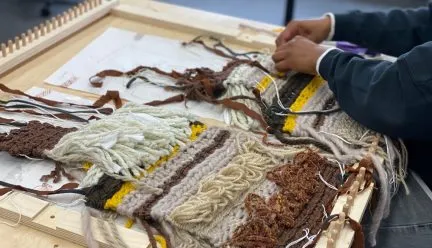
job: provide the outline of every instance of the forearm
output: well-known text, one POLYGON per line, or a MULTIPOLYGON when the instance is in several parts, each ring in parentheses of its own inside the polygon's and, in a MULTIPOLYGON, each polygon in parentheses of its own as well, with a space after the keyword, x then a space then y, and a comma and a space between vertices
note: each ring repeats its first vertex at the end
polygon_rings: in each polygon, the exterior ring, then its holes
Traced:
POLYGON ((335 17, 333 40, 351 42, 367 48, 393 56, 398 56, 409 51, 416 46, 432 40, 432 3, 428 8, 424 8, 413 10, 394 10, 387 13, 382 12, 368 13, 363 13, 359 11, 355 11, 347 14, 336 14, 335 17))
POLYGON ((432 116, 427 113, 432 107, 432 71, 428 68, 432 61, 432 42, 415 48, 409 53, 402 56, 394 63, 384 61, 366 60, 356 55, 335 50, 328 53, 321 61, 318 69, 320 74, 327 80, 341 107, 345 111, 355 120, 373 130, 395 137, 415 139, 419 140, 426 139, 432 139, 432 116))

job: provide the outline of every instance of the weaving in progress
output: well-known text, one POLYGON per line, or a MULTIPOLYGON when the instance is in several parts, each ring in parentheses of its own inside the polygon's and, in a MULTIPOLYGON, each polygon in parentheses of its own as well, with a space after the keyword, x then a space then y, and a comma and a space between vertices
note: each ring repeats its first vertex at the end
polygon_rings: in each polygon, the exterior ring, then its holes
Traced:
POLYGON ((152 248, 161 247, 197 248, 224 247, 238 248, 315 247, 323 237, 327 237, 329 248, 334 247, 340 231, 347 226, 354 231, 353 247, 365 247, 366 238, 373 246, 381 221, 389 215, 391 199, 405 182, 407 159, 407 151, 402 141, 392 139, 363 127, 341 110, 326 82, 321 77, 292 72, 282 75, 276 71, 270 55, 262 51, 236 52, 217 38, 200 36, 188 42, 170 41, 167 50, 195 56, 206 56, 206 62, 216 58, 214 68, 192 67, 180 70, 149 64, 134 65, 124 71, 120 66, 91 72, 83 87, 68 80, 57 85, 102 95, 93 105, 65 103, 32 96, 0 84, 0 91, 9 94, 9 99, 0 101, 0 151, 20 159, 52 161, 56 168, 48 175, 41 175, 40 180, 57 183, 66 178, 69 182, 60 186, 57 190, 37 190, 22 184, 0 181, 0 196, 19 190, 39 197, 68 194, 82 196, 82 232, 88 247, 95 248, 100 246, 91 230, 99 229, 109 247, 128 247, 118 230, 114 218, 118 216, 127 218, 126 227, 145 231, 152 248), (370 232, 364 233, 360 223, 350 217, 356 196, 373 188, 375 195, 370 232), (128 96, 139 94, 149 85, 156 94, 147 94, 144 102, 132 101, 128 96), (338 199, 347 196, 341 211, 333 213, 338 199), (216 125, 207 118, 209 114, 220 118, 222 125, 216 125), (169 105, 181 103, 183 109, 169 108, 169 105), (92 216, 99 219, 97 226, 91 223, 92 216), (115 109, 107 104, 114 101, 115 109), (112 89, 113 82, 121 82, 112 89))

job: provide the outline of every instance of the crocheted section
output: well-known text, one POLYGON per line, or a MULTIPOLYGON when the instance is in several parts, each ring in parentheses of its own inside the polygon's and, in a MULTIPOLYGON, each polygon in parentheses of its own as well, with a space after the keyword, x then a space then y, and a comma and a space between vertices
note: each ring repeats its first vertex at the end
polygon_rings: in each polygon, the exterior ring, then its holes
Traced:
MULTIPOLYGON (((316 174, 321 173, 328 182, 335 183, 337 178, 337 168, 331 166, 329 162, 312 152, 305 152, 297 155, 292 163, 275 169, 267 174, 267 179, 275 183, 280 189, 277 193, 273 194, 267 201, 256 194, 249 194, 245 200, 245 207, 249 216, 248 222, 237 228, 228 244, 232 247, 275 247, 279 244, 286 244, 303 236, 303 229, 307 228, 311 230, 310 232, 316 234, 319 230, 323 214, 321 205, 328 206, 336 195, 336 192, 325 192, 330 190, 320 180, 316 174)), ((300 243, 297 244, 301 247, 300 243)))
POLYGON ((52 149, 64 135, 77 130, 76 128, 65 128, 45 123, 41 123, 38 121, 30 121, 27 125, 18 129, 11 130, 8 134, 0 134, 0 151, 5 151, 14 156, 26 156, 34 158, 45 158, 44 151, 52 149))

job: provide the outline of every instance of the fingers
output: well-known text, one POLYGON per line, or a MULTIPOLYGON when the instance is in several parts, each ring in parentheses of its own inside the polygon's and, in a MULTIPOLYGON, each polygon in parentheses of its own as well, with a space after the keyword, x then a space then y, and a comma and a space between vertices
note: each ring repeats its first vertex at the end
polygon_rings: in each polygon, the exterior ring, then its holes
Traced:
POLYGON ((285 59, 275 64, 275 69, 279 72, 287 72, 291 70, 292 68, 292 66, 289 58, 285 59))
POLYGON ((287 26, 283 32, 277 37, 276 42, 276 46, 278 47, 284 44, 288 41, 295 37, 298 33, 299 24, 298 21, 291 21, 287 26))

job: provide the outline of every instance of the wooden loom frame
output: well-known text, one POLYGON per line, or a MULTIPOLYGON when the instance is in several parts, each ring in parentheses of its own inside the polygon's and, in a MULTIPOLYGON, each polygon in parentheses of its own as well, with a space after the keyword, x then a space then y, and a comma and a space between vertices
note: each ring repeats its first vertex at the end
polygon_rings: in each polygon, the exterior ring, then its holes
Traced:
MULTIPOLYGON (((276 35, 275 31, 282 27, 181 7, 157 2, 140 0, 88 0, 51 20, 4 44, 0 44, 0 79, 12 72, 19 71, 22 65, 30 61, 37 56, 42 56, 54 46, 71 37, 86 27, 94 24, 109 15, 124 19, 156 26, 166 29, 179 30, 186 33, 198 35, 203 34, 213 35, 223 39, 231 44, 238 45, 251 49, 273 49, 276 35)), ((61 208, 43 200, 15 191, 12 196, 16 205, 20 205, 22 217, 21 223, 26 226, 75 243, 86 246, 81 229, 81 213, 61 208)), ((360 222, 372 194, 373 185, 371 185, 361 193, 357 194, 358 188, 364 185, 364 170, 361 170, 351 191, 350 195, 343 195, 338 198, 331 214, 340 214, 343 219, 346 214, 353 219, 360 222)), ((347 248, 351 246, 355 232, 342 221, 333 221, 328 229, 318 242, 316 247, 341 248, 347 248)), ((129 247, 146 247, 149 243, 146 233, 118 226, 119 232, 129 247)), ((0 200, 0 217, 12 221, 18 221, 19 214, 11 202, 0 200)), ((99 229, 93 231, 96 239, 102 247, 109 247, 99 229)), ((92 222, 96 225, 97 220, 92 217, 92 222)), ((9 82, 11 86, 13 89, 13 82, 9 82)))

